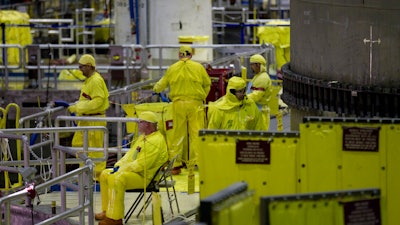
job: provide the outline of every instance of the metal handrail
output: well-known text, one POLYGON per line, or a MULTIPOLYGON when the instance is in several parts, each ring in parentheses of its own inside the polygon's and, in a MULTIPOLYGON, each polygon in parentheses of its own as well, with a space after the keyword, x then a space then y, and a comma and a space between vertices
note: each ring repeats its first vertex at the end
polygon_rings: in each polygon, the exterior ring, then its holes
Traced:
MULTIPOLYGON (((9 134, 15 134, 19 135, 23 134, 44 133, 54 133, 55 137, 54 146, 59 145, 59 133, 82 131, 84 134, 84 144, 82 149, 80 150, 86 152, 90 150, 96 150, 88 147, 88 131, 98 130, 103 132, 103 136, 104 140, 103 146, 105 146, 101 149, 103 152, 103 157, 99 158, 92 158, 93 161, 107 161, 108 157, 109 132, 107 128, 102 126, 81 126, 79 127, 59 127, 31 128, 9 129, 0 129, 3 134, 0 133, 0 137, 9 134)), ((31 165, 30 158, 29 145, 24 144, 24 157, 23 161, 24 163, 24 167, 28 167, 31 165)), ((57 161, 57 154, 52 149, 52 163, 55 169, 53 171, 53 177, 59 176, 59 168, 55 165, 60 165, 57 161)))
MULTIPOLYGON (((50 71, 59 72, 65 69, 78 69, 78 65, 55 65, 48 62, 47 63, 42 60, 41 53, 42 50, 49 50, 51 58, 52 60, 54 56, 53 51, 56 49, 62 50, 67 49, 84 49, 88 48, 95 49, 103 49, 107 50, 114 46, 121 46, 123 49, 125 59, 123 65, 112 65, 111 62, 105 64, 97 63, 96 69, 102 73, 112 70, 123 70, 127 75, 132 70, 139 70, 143 68, 146 61, 140 60, 136 60, 136 55, 138 51, 141 55, 145 54, 141 52, 145 49, 140 45, 128 44, 120 45, 98 44, 40 44, 38 45, 28 45, 23 48, 24 52, 28 52, 28 48, 35 46, 36 50, 35 54, 36 56, 35 65, 29 65, 26 59, 29 57, 23 57, 23 68, 27 70, 37 70, 38 78, 38 88, 41 89, 42 87, 42 74, 46 69, 50 71)), ((54 76, 54 81, 55 87, 57 90, 57 78, 58 77, 54 76)), ((129 83, 129 78, 130 77, 126 76, 127 83, 129 83)), ((142 60, 145 57, 141 57, 142 60)))
MULTIPOLYGON (((85 224, 85 211, 88 210, 89 214, 88 218, 89 224, 94 225, 93 214, 93 164, 92 159, 88 158, 86 155, 80 154, 80 160, 85 162, 86 165, 68 173, 63 173, 59 175, 55 175, 57 170, 57 165, 64 165, 65 154, 58 154, 57 151, 76 155, 78 152, 82 153, 82 150, 77 150, 75 154, 74 151, 67 148, 52 148, 53 172, 53 179, 36 186, 33 180, 33 174, 25 176, 25 189, 19 191, 0 198, 0 215, 4 209, 4 220, 0 220, 0 224, 10 224, 11 213, 10 212, 11 202, 18 199, 25 198, 25 204, 30 207, 35 196, 39 191, 46 190, 57 184, 61 185, 60 197, 61 201, 61 213, 53 216, 39 223, 43 225, 48 224, 52 224, 57 221, 64 219, 78 212, 79 216, 80 224, 85 224), (69 186, 68 180, 69 181, 78 175, 78 185, 76 185, 77 194, 79 198, 78 206, 67 210, 66 206, 67 201, 66 194, 66 186, 69 186)), ((102 130, 105 135, 105 143, 108 143, 108 130, 104 127, 81 127, 75 128, 63 127, 61 128, 34 128, 12 129, 2 129, 0 135, 1 138, 15 139, 21 139, 24 143, 24 169, 28 170, 31 165, 29 154, 29 149, 26 136, 21 134, 36 132, 44 133, 55 132, 55 133, 68 131, 79 130, 83 131, 87 134, 88 130, 102 130)), ((18 172, 23 173, 22 170, 18 170, 13 167, 8 167, 3 164, 0 168, 1 171, 18 172)), ((105 158, 107 158, 107 145, 105 145, 105 158)))
POLYGON ((39 23, 40 25, 36 27, 43 28, 47 27, 42 25, 43 24, 50 24, 53 28, 55 23, 59 24, 58 25, 58 26, 54 27, 58 29, 56 33, 58 34, 59 38, 59 45, 63 42, 72 42, 74 39, 74 29, 69 28, 74 24, 74 20, 72 19, 51 19, 48 18, 44 19, 29 19, 30 25, 32 28, 32 24, 39 23), (68 37, 64 37, 62 32, 63 30, 67 30, 70 32, 69 33, 68 37), (69 24, 67 25, 64 24, 69 24))
POLYGON ((2 49, 2 55, 1 57, 3 62, 1 66, 0 64, 0 69, 4 69, 4 83, 5 89, 8 89, 9 83, 9 70, 12 69, 17 69, 21 68, 22 57, 24 56, 21 45, 11 44, 0 44, 0 49, 2 49), (18 49, 18 53, 19 59, 18 61, 19 63, 15 65, 9 65, 8 54, 8 49, 11 49, 9 48, 14 48, 18 49))
MULTIPOLYGON (((31 185, 22 190, 12 194, 0 198, 0 214, 4 215, 4 220, 0 220, 0 225, 5 224, 9 225, 11 221, 10 220, 11 215, 10 211, 11 203, 16 200, 20 199, 29 198, 26 196, 33 192, 35 193, 47 190, 53 186, 57 184, 61 184, 77 176, 80 183, 79 187, 77 192, 75 192, 79 197, 78 206, 68 209, 62 207, 62 212, 47 219, 37 224, 45 225, 50 224, 54 224, 54 222, 67 218, 79 212, 79 224, 85 224, 85 210, 88 209, 88 225, 94 225, 93 212, 94 214, 93 205, 93 182, 92 178, 93 170, 93 166, 90 161, 87 161, 85 166, 50 180, 44 183, 34 186, 34 184, 28 184, 31 185), (1 212, 4 211, 4 214, 1 212)), ((61 200, 61 204, 66 206, 66 200, 61 200)), ((64 190, 64 192, 60 192, 61 197, 66 194, 64 190)), ((27 201, 30 202, 31 198, 27 201)))
MULTIPOLYGON (((2 56, 3 60, 3 62, 0 66, 0 69, 17 69, 21 68, 21 63, 24 55, 22 50, 22 46, 18 44, 0 44, 0 48, 3 49, 7 49, 14 48, 18 49, 18 55, 19 63, 15 65, 9 65, 8 56, 8 55, 3 53, 4 59, 2 56)), ((2 52, 8 52, 6 51, 2 50, 4 51, 2 52)))
MULTIPOLYGON (((109 123, 113 123, 113 122, 117 123, 117 146, 115 147, 110 147, 107 142, 107 151, 110 152, 115 152, 117 153, 117 157, 118 161, 122 156, 122 153, 124 153, 124 149, 122 145, 119 143, 122 143, 123 139, 123 123, 132 122, 137 122, 138 120, 137 118, 119 117, 88 117, 68 116, 58 116, 55 120, 55 127, 59 127, 61 121, 92 121, 90 122, 96 121, 100 121, 109 123)), ((55 145, 58 145, 57 141, 59 140, 58 135, 60 134, 56 133, 56 139, 55 137, 56 142, 55 145)), ((85 135, 83 143, 88 143, 87 137, 85 135)), ((85 149, 85 147, 82 148, 85 149)), ((108 137, 107 140, 108 142, 108 137)))

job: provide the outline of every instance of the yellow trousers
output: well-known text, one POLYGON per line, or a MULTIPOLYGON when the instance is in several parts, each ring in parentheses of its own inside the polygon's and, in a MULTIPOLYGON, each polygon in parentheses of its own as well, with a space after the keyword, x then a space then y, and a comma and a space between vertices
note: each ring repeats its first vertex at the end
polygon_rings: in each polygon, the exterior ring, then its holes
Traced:
POLYGON ((204 122, 205 116, 203 102, 198 100, 177 100, 172 102, 173 124, 173 131, 174 129, 172 144, 169 150, 169 159, 171 160, 175 155, 180 154, 181 157, 178 158, 176 164, 173 166, 178 166, 182 164, 182 161, 196 161, 198 157, 198 151, 196 142, 198 138, 198 133, 200 129, 204 128, 204 122), (184 150, 184 142, 188 140, 188 148, 184 150), (186 152, 182 151, 186 150, 186 152))
POLYGON ((102 211, 105 211, 107 217, 116 220, 122 219, 124 216, 124 204, 125 190, 130 189, 135 189, 144 188, 147 186, 143 177, 136 173, 132 172, 118 172, 111 174, 109 173, 113 171, 113 169, 106 169, 101 172, 100 178, 100 187, 102 207, 102 211))
MULTIPOLYGON (((89 131, 88 134, 88 147, 92 147, 101 148, 104 146, 104 133, 101 131, 89 131)), ((77 131, 76 133, 75 131, 72 141, 72 147, 82 147, 83 145, 83 139, 84 133, 81 131, 77 131)), ((95 165, 94 172, 96 180, 98 180, 98 176, 99 178, 101 172, 106 168, 106 161, 102 162, 96 162, 95 165)), ((98 121, 79 121, 77 126, 106 126, 107 124, 106 122, 98 121)), ((104 157, 104 153, 102 152, 89 152, 88 155, 91 158, 100 158, 104 157)))
POLYGON ((263 119, 264 122, 266 127, 266 130, 269 130, 270 122, 270 110, 268 106, 262 106, 261 112, 263 119))

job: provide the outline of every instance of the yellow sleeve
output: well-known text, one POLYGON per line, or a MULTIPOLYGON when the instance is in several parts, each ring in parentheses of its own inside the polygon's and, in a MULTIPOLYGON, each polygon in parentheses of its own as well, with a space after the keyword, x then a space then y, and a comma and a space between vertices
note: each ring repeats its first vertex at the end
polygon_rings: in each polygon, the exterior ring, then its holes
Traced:
POLYGON ((203 84, 203 88, 206 95, 207 97, 211 88, 211 80, 207 72, 204 67, 202 67, 203 69, 203 78, 204 76, 203 84))
POLYGON ((252 82, 252 87, 256 88, 261 90, 253 90, 250 94, 246 95, 255 102, 255 103, 263 105, 267 105, 272 94, 272 83, 270 79, 268 74, 264 72, 255 78, 252 82))
POLYGON ((159 93, 161 92, 169 86, 169 77, 171 73, 171 67, 169 67, 163 77, 154 85, 153 90, 154 92, 159 93))
POLYGON ((264 91, 253 90, 250 94, 247 95, 248 97, 249 98, 253 100, 253 101, 257 103, 260 102, 264 95, 264 91))
POLYGON ((156 167, 157 162, 160 157, 164 164, 168 158, 167 151, 167 147, 165 141, 162 136, 158 136, 153 136, 148 138, 144 138, 141 145, 141 149, 138 153, 136 158, 133 162, 126 165, 123 165, 124 169, 133 172, 139 173, 143 175, 144 170, 156 167), (161 153, 165 152, 165 156, 161 153))
POLYGON ((215 107, 215 103, 213 102, 209 102, 208 115, 208 129, 220 129, 222 121, 222 119, 220 116, 220 110, 215 107))

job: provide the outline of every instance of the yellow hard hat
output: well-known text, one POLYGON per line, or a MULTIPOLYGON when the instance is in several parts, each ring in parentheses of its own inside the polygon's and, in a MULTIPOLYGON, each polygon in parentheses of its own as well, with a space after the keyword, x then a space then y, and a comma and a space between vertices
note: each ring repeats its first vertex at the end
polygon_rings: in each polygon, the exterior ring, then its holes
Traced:
POLYGON ((235 76, 231 78, 230 78, 228 82, 227 89, 229 90, 233 89, 238 90, 244 89, 246 86, 246 82, 243 78, 235 76))
POLYGON ((154 112, 148 111, 143 111, 145 112, 141 112, 138 117, 139 119, 139 121, 144 121, 152 123, 156 123, 158 122, 158 118, 156 114, 154 112))
POLYGON ((263 56, 259 54, 256 54, 250 57, 250 63, 259 63, 265 66, 266 65, 266 61, 264 57, 263 56))
POLYGON ((91 65, 92 67, 96 67, 96 63, 94 58, 93 56, 88 54, 83 54, 85 55, 82 55, 79 61, 79 64, 86 65, 91 65))
POLYGON ((189 55, 190 53, 190 56, 193 52, 193 49, 188 45, 182 45, 181 47, 180 45, 179 53, 185 56, 189 55))

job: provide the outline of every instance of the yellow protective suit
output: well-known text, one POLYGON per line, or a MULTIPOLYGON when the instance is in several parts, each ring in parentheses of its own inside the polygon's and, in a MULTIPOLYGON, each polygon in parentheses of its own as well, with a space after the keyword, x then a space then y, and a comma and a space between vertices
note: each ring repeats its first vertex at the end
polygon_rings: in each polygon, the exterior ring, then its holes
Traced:
MULTIPOLYGON (((105 117, 105 112, 109 106, 109 93, 103 78, 99 73, 95 72, 94 74, 85 80, 81 90, 79 99, 77 103, 73 105, 68 108, 71 113, 75 113, 79 116, 92 116, 105 117)), ((103 147, 103 135, 104 135, 102 131, 93 131, 88 133, 88 147, 103 147)), ((83 147, 83 132, 75 132, 72 142, 72 147, 83 147)), ((106 122, 96 121, 79 121, 77 126, 105 126, 108 124, 106 122)), ((100 174, 105 168, 106 166, 106 162, 100 162, 96 164, 94 170, 97 179, 100 174)), ((100 158, 104 156, 103 152, 92 152, 87 155, 90 157, 96 158, 100 158)))
POLYGON ((130 189, 134 189, 145 188, 149 183, 159 168, 168 161, 168 154, 167 147, 164 136, 158 131, 156 131, 147 136, 141 135, 126 154, 115 164, 114 168, 119 167, 116 173, 112 173, 114 169, 107 169, 102 171, 100 178, 100 188, 102 203, 102 211, 106 211, 106 217, 116 220, 122 219, 124 216, 124 202, 125 190, 130 189))
POLYGON ((253 55, 250 59, 250 63, 259 63, 261 64, 259 73, 255 75, 248 85, 247 96, 254 101, 257 105, 262 114, 264 123, 267 130, 269 129, 270 119, 270 114, 269 103, 272 93, 272 82, 269 76, 266 71, 266 62, 264 58, 260 55, 253 55))
MULTIPOLYGON (((173 142, 169 151, 169 158, 171 159, 177 154, 183 155, 183 142, 189 137, 189 147, 186 160, 196 161, 198 153, 196 142, 199 130, 205 127, 204 121, 205 117, 203 102, 204 102, 210 90, 211 80, 203 65, 202 65, 187 58, 183 58, 169 67, 164 75, 155 85, 153 89, 157 94, 170 86, 170 91, 169 96, 172 101, 173 125, 174 134, 173 135, 173 142)), ((179 166, 183 163, 180 157, 176 162, 175 166, 179 166)))
POLYGON ((262 117, 260 112, 257 106, 252 99, 248 99, 246 95, 243 100, 239 100, 230 90, 240 90, 246 88, 246 82, 242 78, 236 77, 232 77, 229 81, 227 87, 227 91, 226 95, 222 97, 215 102, 209 102, 208 115, 208 129, 218 129, 241 130, 265 130, 265 124, 262 117))

